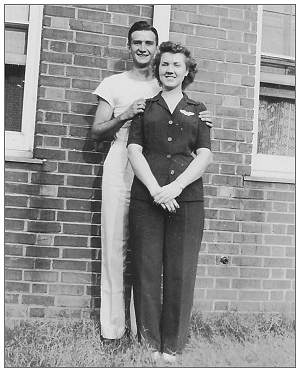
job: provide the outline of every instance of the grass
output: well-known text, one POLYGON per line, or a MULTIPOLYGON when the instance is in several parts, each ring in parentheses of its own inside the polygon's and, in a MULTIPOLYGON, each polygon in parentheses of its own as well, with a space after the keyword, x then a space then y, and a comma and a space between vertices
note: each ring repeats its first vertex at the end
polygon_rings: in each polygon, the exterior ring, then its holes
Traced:
MULTIPOLYGON (((235 311, 205 317, 200 313, 194 313, 191 320, 189 342, 181 357, 176 364, 171 366, 180 367, 295 367, 295 322, 282 315, 272 315, 260 314, 243 316, 235 311)), ((53 367, 163 367, 167 366, 163 361, 154 362, 151 357, 151 350, 145 345, 139 344, 135 338, 126 338, 107 345, 101 341, 98 327, 91 321, 44 321, 30 320, 5 330, 5 367, 53 367)))

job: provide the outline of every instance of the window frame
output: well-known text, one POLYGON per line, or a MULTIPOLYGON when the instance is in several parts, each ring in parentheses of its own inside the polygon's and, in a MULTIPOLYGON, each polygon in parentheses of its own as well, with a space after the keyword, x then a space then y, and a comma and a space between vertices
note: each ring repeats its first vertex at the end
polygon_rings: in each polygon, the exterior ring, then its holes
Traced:
POLYGON ((29 5, 29 18, 28 22, 12 21, 10 20, 4 24, 20 27, 28 25, 27 48, 25 70, 24 88, 21 129, 21 132, 10 131, 6 130, 5 133, 5 157, 7 158, 11 157, 32 158, 33 154, 34 138, 36 115, 38 88, 39 71, 41 48, 43 12, 43 5, 37 5, 29 5))
POLYGON ((294 61, 294 58, 289 58, 286 56, 281 56, 272 54, 265 54, 261 53, 262 26, 263 14, 263 5, 258 5, 257 42, 256 60, 255 87, 254 114, 253 137, 253 145, 251 169, 251 178, 252 178, 283 182, 288 182, 295 183, 295 157, 264 154, 257 153, 258 135, 259 99, 260 101, 260 86, 261 82, 278 83, 291 86, 295 85, 295 77, 291 76, 281 77, 275 77, 271 74, 261 73, 261 59, 269 57, 294 61), (273 80, 277 78, 278 82, 273 80))

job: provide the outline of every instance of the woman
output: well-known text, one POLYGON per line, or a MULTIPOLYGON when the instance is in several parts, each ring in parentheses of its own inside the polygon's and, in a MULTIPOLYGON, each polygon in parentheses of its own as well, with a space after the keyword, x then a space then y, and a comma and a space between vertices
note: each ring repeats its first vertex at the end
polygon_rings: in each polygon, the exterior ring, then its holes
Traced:
POLYGON ((210 126, 198 118, 199 111, 205 110, 205 106, 188 98, 182 91, 194 80, 197 65, 186 48, 171 42, 163 42, 154 61, 154 73, 162 88, 162 92, 153 98, 147 100, 144 112, 134 118, 131 125, 128 142, 128 154, 135 176, 132 187, 129 214, 129 231, 134 273, 134 299, 139 339, 145 339, 155 350, 154 357, 162 355, 166 361, 176 361, 176 354, 181 352, 186 342, 193 297, 199 250, 202 238, 204 218, 202 175, 213 158, 210 149, 210 126), (161 304, 161 273, 163 273, 163 295, 161 304))

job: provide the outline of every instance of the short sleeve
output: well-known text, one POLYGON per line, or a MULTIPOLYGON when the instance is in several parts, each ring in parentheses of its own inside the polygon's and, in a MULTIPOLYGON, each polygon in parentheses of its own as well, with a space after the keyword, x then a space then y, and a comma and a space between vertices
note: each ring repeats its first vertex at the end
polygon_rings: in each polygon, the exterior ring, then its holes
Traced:
POLYGON ((129 131, 128 141, 127 142, 127 146, 130 144, 137 144, 141 146, 144 146, 144 140, 143 121, 143 115, 137 115, 132 119, 131 124, 129 131))
POLYGON ((93 94, 97 95, 102 98, 106 101, 113 107, 115 107, 115 103, 113 91, 114 91, 113 87, 113 83, 109 78, 105 78, 98 86, 93 92, 93 94))
MULTIPOLYGON (((211 128, 205 122, 200 119, 198 121, 198 130, 196 142, 195 146, 195 150, 199 149, 200 148, 206 148, 211 149, 210 130, 211 128)), ((198 112, 205 111, 206 109, 205 105, 201 102, 198 107, 198 112)))

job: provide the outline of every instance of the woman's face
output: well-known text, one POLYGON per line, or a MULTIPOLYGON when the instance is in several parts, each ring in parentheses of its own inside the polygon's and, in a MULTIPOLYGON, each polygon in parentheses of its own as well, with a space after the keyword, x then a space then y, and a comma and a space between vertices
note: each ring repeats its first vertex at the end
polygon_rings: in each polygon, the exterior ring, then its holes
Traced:
POLYGON ((174 53, 166 52, 162 54, 160 63, 159 68, 159 77, 162 85, 164 89, 171 90, 182 85, 184 78, 188 75, 188 71, 186 65, 186 58, 184 54, 180 53, 174 53))

